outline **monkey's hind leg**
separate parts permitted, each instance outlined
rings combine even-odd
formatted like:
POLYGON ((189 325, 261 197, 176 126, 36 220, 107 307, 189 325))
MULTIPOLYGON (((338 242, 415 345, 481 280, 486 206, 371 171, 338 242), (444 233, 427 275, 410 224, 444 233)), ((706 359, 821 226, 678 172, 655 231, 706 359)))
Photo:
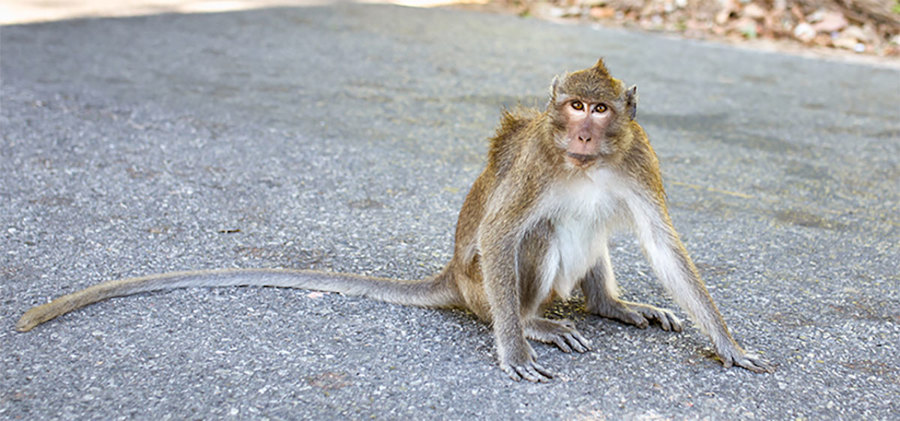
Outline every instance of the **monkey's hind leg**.
POLYGON ((682 332, 682 323, 671 311, 646 304, 629 302, 617 298, 618 289, 611 266, 608 251, 605 247, 597 264, 590 270, 581 283, 585 298, 588 311, 599 316, 616 320, 642 328, 648 327, 651 320, 657 322, 664 331, 682 332))
POLYGON ((671 311, 646 304, 630 302, 616 299, 605 302, 603 305, 591 306, 589 303, 588 307, 592 313, 602 317, 613 319, 642 328, 648 327, 650 321, 658 322, 661 328, 665 331, 669 331, 682 332, 682 326, 681 322, 671 311))
POLYGON ((526 322, 524 329, 526 337, 530 339, 546 343, 551 343, 555 345, 564 352, 569 353, 573 351, 583 353, 591 350, 591 343, 576 330, 574 324, 568 320, 552 320, 544 318, 535 317, 526 322))

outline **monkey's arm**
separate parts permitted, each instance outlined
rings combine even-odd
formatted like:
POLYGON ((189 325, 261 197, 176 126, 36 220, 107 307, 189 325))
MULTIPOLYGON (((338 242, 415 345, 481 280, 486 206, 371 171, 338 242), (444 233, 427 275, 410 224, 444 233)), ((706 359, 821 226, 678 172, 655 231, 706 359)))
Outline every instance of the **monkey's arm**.
POLYGON ((755 372, 771 371, 771 365, 759 357, 744 351, 731 336, 724 321, 706 288, 672 224, 664 204, 645 196, 631 198, 628 204, 638 239, 658 279, 667 289, 676 301, 691 317, 701 330, 711 338, 718 356, 726 367, 737 365, 755 372))
POLYGON ((516 260, 515 251, 517 247, 516 238, 511 235, 501 235, 497 238, 495 231, 494 235, 481 237, 482 246, 481 250, 483 279, 486 297, 489 303, 500 368, 515 380, 525 379, 534 382, 548 381, 553 375, 536 362, 536 354, 525 337, 524 324, 520 312, 520 298, 519 283, 515 264, 516 260))
POLYGON ((525 379, 534 382, 546 381, 552 378, 552 374, 536 362, 536 354, 524 335, 525 321, 522 317, 521 286, 518 270, 518 251, 525 226, 524 215, 530 214, 529 205, 521 198, 535 195, 526 195, 521 191, 522 186, 507 182, 497 188, 478 228, 477 241, 481 259, 481 266, 484 290, 490 309, 490 313, 500 365, 502 370, 515 380, 525 379))

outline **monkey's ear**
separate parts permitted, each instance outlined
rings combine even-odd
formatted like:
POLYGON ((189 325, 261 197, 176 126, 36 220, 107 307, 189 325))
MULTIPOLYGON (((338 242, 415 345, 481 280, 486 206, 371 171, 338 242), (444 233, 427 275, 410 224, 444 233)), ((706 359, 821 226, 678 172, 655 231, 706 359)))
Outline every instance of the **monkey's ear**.
POLYGON ((558 95, 557 96, 559 86, 562 84, 561 79, 559 75, 554 76, 554 77, 550 87, 550 97, 548 103, 548 107, 552 106, 556 102, 558 95))
POLYGON ((557 89, 560 83, 560 79, 559 75, 555 75, 553 79, 550 89, 550 94, 551 100, 555 100, 556 96, 557 96, 557 89))
POLYGON ((637 89, 636 85, 633 85, 629 88, 628 88, 625 94, 626 106, 626 111, 632 121, 636 117, 638 96, 636 91, 637 89))

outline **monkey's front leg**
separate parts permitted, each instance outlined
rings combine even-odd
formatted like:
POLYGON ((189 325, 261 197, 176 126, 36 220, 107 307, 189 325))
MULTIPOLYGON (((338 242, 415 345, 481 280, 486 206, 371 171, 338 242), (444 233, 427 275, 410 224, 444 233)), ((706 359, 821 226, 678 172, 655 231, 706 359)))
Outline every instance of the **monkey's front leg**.
POLYGON ((755 372, 771 371, 771 365, 756 355, 744 351, 731 336, 725 323, 672 225, 665 204, 657 204, 642 201, 628 203, 634 219, 634 225, 640 243, 657 277, 679 304, 711 339, 718 356, 726 367, 736 365, 755 372))
POLYGON ((501 369, 516 381, 523 379, 534 382, 543 382, 551 379, 554 375, 536 362, 536 354, 526 338, 525 333, 526 324, 522 317, 519 284, 515 267, 517 239, 512 236, 507 236, 495 229, 480 237, 483 281, 486 297, 489 304, 499 361, 501 369))
POLYGON ((650 321, 658 322, 661 328, 666 331, 672 330, 678 332, 682 331, 681 321, 669 310, 658 308, 651 305, 625 301, 618 298, 618 288, 612 268, 607 244, 603 243, 598 261, 581 282, 582 290, 585 296, 587 310, 591 313, 607 318, 613 319, 642 328, 648 327, 650 321))

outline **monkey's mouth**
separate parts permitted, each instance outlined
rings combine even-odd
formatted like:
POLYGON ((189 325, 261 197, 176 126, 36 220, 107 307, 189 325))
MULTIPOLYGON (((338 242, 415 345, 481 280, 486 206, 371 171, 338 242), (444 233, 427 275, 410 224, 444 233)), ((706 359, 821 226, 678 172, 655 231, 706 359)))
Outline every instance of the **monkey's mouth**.
POLYGON ((566 156, 567 160, 573 164, 578 167, 585 167, 597 160, 600 156, 600 154, 591 155, 574 153, 570 152, 566 152, 566 156))

